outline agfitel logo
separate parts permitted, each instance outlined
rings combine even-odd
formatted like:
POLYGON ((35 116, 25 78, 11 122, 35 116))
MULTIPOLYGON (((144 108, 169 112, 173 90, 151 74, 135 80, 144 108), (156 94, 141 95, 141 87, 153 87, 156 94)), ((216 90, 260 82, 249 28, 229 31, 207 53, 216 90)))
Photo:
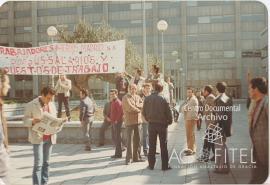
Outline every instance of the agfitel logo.
POLYGON ((205 133, 205 137, 204 135, 203 139, 208 141, 210 143, 221 145, 223 145, 222 141, 222 137, 223 137, 221 132, 222 130, 222 128, 217 125, 210 124, 206 130, 205 133))

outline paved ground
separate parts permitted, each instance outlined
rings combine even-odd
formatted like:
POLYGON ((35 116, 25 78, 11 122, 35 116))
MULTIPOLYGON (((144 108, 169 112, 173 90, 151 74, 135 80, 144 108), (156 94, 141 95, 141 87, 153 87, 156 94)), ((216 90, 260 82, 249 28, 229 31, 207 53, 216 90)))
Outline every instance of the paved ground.
MULTIPOLYGON (((175 159, 171 160, 171 165, 174 169, 164 172, 160 170, 160 156, 158 155, 155 170, 151 171, 146 168, 148 162, 134 163, 128 166, 124 165, 124 158, 113 161, 110 157, 113 153, 113 146, 99 147, 101 148, 94 147, 92 152, 85 152, 82 145, 65 145, 63 144, 54 146, 51 161, 51 167, 50 184, 101 184, 110 184, 112 185, 119 184, 174 184, 193 183, 206 184, 210 183, 214 184, 221 183, 229 184, 234 183, 248 183, 250 178, 250 169, 246 167, 239 168, 239 163, 240 159, 239 152, 240 147, 249 149, 242 154, 250 153, 250 141, 248 133, 247 113, 244 103, 241 106, 241 112, 234 113, 233 120, 234 135, 228 141, 228 147, 238 149, 233 158, 230 151, 230 160, 235 159, 231 172, 227 175, 222 175, 213 173, 213 163, 200 163, 196 162, 196 156, 192 157, 184 157, 180 163, 175 159)), ((33 158, 31 145, 27 144, 13 144, 11 147, 11 169, 10 178, 13 185, 27 185, 31 184, 31 178, 33 158)), ((170 155, 174 148, 178 153, 185 148, 185 132, 182 120, 179 124, 174 123, 169 129, 169 143, 170 155)), ((196 131, 197 157, 202 146, 202 138, 204 134, 205 125, 201 131, 196 131)), ((242 159, 250 162, 250 154, 242 159)))

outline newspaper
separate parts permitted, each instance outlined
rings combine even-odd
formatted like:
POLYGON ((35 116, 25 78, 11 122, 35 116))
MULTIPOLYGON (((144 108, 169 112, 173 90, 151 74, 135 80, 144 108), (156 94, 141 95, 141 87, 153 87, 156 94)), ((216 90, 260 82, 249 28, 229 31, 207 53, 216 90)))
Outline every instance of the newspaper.
POLYGON ((32 130, 36 132, 40 135, 48 135, 55 134, 61 131, 65 122, 66 122, 66 119, 61 118, 57 118, 55 117, 51 114, 47 112, 44 112, 40 122, 34 125, 32 129, 32 130))

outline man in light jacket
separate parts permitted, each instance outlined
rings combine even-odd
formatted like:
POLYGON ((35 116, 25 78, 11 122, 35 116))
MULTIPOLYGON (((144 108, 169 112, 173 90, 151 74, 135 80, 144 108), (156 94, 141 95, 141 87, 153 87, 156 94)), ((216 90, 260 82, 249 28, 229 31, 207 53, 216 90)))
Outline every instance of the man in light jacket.
POLYGON ((38 97, 27 104, 25 108, 24 117, 24 125, 28 127, 28 138, 29 142, 33 145, 34 160, 34 164, 32 178, 34 185, 41 185, 48 184, 49 176, 49 161, 52 150, 52 145, 56 143, 56 134, 50 135, 40 135, 36 132, 32 130, 33 126, 41 121, 42 116, 45 111, 51 114, 56 117, 56 108, 54 102, 51 102, 56 92, 52 88, 48 87, 44 87, 41 92, 41 96, 38 97))
POLYGON ((71 80, 70 80, 64 75, 60 75, 56 85, 55 88, 57 94, 58 106, 58 112, 57 117, 60 118, 61 118, 62 114, 62 104, 64 103, 66 115, 69 121, 70 121, 70 116, 69 103, 70 91, 72 87, 72 85, 71 80))
POLYGON ((137 93, 139 94, 141 91, 143 87, 144 82, 145 84, 145 79, 142 75, 142 70, 140 69, 136 69, 136 73, 134 77, 131 78, 130 83, 131 84, 136 84, 137 86, 137 93))
MULTIPOLYGON (((214 113, 213 108, 215 104, 215 97, 212 92, 213 92, 213 87, 210 85, 208 85, 204 87, 203 95, 205 98, 204 102, 203 103, 204 108, 203 109, 203 113, 205 120, 206 125, 207 133, 211 134, 213 132, 212 129, 209 129, 215 124, 215 120, 212 120, 211 114, 213 117, 214 113)), ((215 154, 215 152, 214 143, 208 141, 208 138, 205 138, 204 141, 203 147, 203 151, 202 155, 198 158, 199 161, 204 162, 208 162, 210 154, 210 150, 212 150, 213 154, 215 154)), ((215 160, 215 156, 211 157, 211 161, 213 161, 215 160)))
POLYGON ((141 126, 142 121, 141 116, 141 111, 143 106, 143 102, 140 96, 136 94, 137 90, 137 85, 133 84, 132 83, 129 87, 129 93, 124 96, 122 101, 124 116, 124 121, 126 126, 127 132, 127 145, 126 162, 127 166, 131 161, 129 160, 133 159, 133 162, 138 162, 142 161, 139 157, 140 134, 139 130, 141 126), (133 145, 133 150, 132 148, 133 145))
POLYGON ((0 69, 0 184, 10 184, 9 181, 8 175, 9 173, 9 168, 8 170, 9 165, 8 161, 9 157, 8 150, 9 152, 8 141, 8 133, 6 120, 4 116, 3 109, 4 102, 3 101, 2 97, 7 95, 9 88, 10 88, 9 79, 7 75, 7 71, 0 69))
POLYGON ((187 99, 185 103, 182 107, 182 111, 184 116, 186 132, 187 148, 184 152, 187 155, 194 155, 196 151, 195 139, 195 135, 194 130, 197 123, 198 117, 198 101, 194 93, 193 89, 189 88, 187 90, 187 99))

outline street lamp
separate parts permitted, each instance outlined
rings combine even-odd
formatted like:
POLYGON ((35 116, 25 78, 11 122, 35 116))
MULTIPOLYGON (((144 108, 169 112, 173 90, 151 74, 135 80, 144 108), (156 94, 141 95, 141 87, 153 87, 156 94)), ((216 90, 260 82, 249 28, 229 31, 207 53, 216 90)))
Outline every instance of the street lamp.
MULTIPOLYGON (((47 28, 47 33, 48 35, 51 39, 52 45, 54 42, 54 37, 58 34, 58 30, 55 28, 57 27, 51 26, 47 28)), ((54 76, 52 73, 52 87, 54 87, 54 76)))
POLYGON ((164 31, 166 31, 168 27, 168 24, 165 20, 161 20, 157 23, 157 27, 158 31, 161 31, 162 37, 162 70, 163 74, 165 73, 164 64, 164 39, 163 35, 164 31))

